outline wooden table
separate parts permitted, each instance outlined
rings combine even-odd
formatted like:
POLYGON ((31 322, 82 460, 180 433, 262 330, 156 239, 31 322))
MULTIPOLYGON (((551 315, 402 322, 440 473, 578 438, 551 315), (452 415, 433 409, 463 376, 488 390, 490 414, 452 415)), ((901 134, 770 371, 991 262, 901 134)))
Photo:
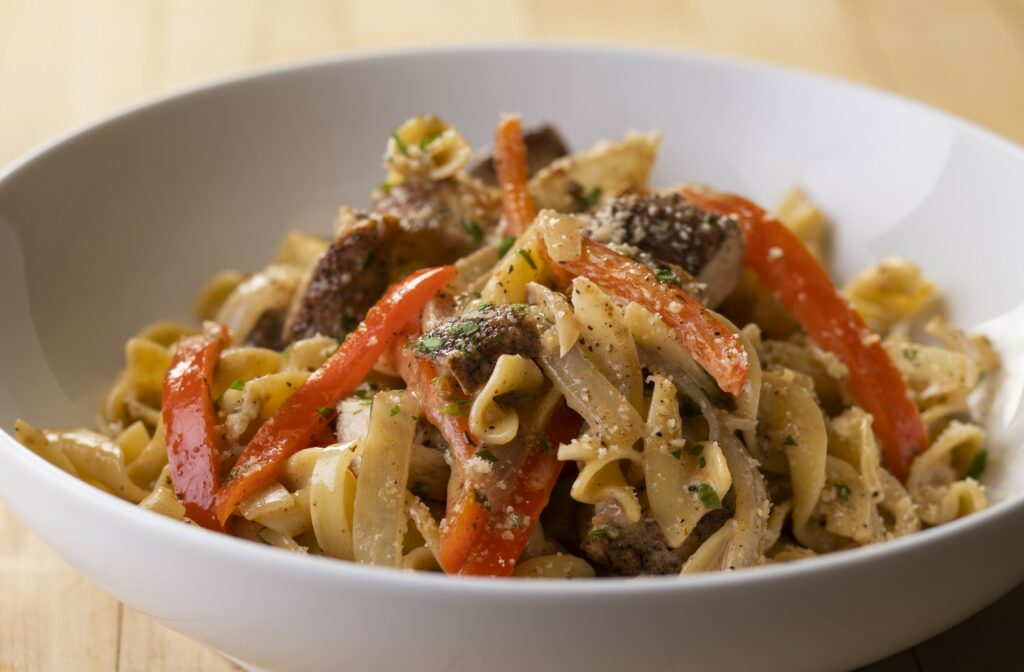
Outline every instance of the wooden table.
MULTIPOLYGON (((766 60, 837 75, 906 94, 966 117, 1024 143, 1024 0, 782 0, 737 2, 729 0, 535 0, 503 1, 443 0, 0 0, 0 165, 62 129, 146 96, 175 86, 261 64, 367 48, 522 39, 594 41, 692 49, 766 60)), ((62 670, 88 671, 236 670, 216 653, 156 624, 107 596, 43 545, 0 502, 0 672, 62 670)), ((1024 586, 969 621, 920 646, 868 668, 874 672, 1024 669, 1024 651, 1014 639, 1024 632, 1024 586)))

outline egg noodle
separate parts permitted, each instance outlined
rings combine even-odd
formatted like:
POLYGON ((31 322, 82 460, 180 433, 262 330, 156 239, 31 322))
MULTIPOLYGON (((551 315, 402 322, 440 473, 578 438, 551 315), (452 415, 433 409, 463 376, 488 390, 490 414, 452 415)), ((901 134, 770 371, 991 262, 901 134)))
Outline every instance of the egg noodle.
POLYGON ((770 216, 745 201, 696 186, 655 190, 648 183, 659 135, 635 133, 572 155, 551 126, 522 135, 517 117, 504 117, 496 135, 495 157, 477 157, 462 134, 433 115, 406 120, 387 140, 384 182, 374 192, 371 210, 341 209, 332 238, 289 232, 272 262, 256 274, 222 271, 202 289, 195 307, 201 327, 171 322, 152 324, 125 343, 125 366, 101 405, 98 430, 40 430, 19 419, 15 428, 20 442, 49 462, 96 487, 159 514, 279 548, 381 566, 462 574, 555 578, 708 572, 794 560, 897 538, 985 508, 985 488, 976 480, 986 464, 986 436, 979 423, 992 396, 1000 360, 984 336, 967 337, 942 316, 936 289, 909 260, 886 258, 836 290, 825 275, 830 253, 830 230, 822 211, 800 190, 792 190, 770 216))

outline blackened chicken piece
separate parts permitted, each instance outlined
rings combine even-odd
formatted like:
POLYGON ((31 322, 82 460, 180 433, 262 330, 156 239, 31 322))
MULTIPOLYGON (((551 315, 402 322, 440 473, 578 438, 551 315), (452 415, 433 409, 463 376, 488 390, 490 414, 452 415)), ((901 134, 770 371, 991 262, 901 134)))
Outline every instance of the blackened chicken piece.
POLYGON ((282 350, 284 346, 282 335, 283 326, 285 321, 285 311, 269 310, 262 314, 246 338, 246 344, 257 347, 267 348, 275 350, 282 350))
POLYGON ((341 338, 356 326, 387 288, 390 279, 388 257, 384 252, 397 238, 400 232, 399 220, 389 216, 349 211, 349 216, 342 218, 342 229, 312 271, 305 289, 298 294, 285 334, 287 342, 320 334, 341 338))
MULTIPOLYGON (((524 131, 523 138, 526 149, 528 176, 532 176, 541 169, 557 159, 569 154, 569 149, 560 133, 553 125, 546 124, 524 131)), ((497 177, 492 153, 489 152, 478 161, 470 171, 471 175, 490 185, 497 185, 497 177)))
POLYGON ((741 232, 733 219, 702 210, 678 193, 625 195, 611 201, 594 214, 588 234, 599 242, 623 245, 640 251, 670 265, 678 266, 704 285, 703 300, 710 307, 716 306, 733 290, 742 277, 744 248, 741 232))
POLYGON ((597 503, 592 509, 584 509, 585 514, 580 531, 580 547, 587 559, 609 574, 624 576, 678 574, 684 562, 699 546, 707 538, 727 520, 730 514, 723 509, 710 512, 703 517, 693 532, 680 547, 674 549, 668 544, 657 523, 652 517, 644 516, 636 523, 628 521, 619 504, 613 500, 597 503))
POLYGON ((458 177, 438 181, 420 180, 408 180, 376 192, 374 205, 376 212, 399 220, 402 234, 398 236, 389 252, 393 276, 398 277, 420 267, 450 263, 480 247, 483 242, 491 238, 500 218, 500 192, 471 178, 458 177))
POLYGON ((473 394, 488 380, 499 357, 504 354, 517 354, 529 358, 537 357, 540 350, 539 330, 527 306, 486 306, 446 321, 423 335, 415 344, 417 356, 434 361, 453 377, 467 394, 473 394))

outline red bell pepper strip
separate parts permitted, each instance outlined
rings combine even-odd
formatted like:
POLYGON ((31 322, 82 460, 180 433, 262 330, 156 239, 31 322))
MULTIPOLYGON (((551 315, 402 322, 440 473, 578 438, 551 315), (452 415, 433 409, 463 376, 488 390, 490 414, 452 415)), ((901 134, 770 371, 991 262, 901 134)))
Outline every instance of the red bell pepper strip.
POLYGON ((223 526, 215 514, 215 494, 219 482, 221 442, 215 427, 216 417, 210 390, 213 371, 221 352, 228 342, 227 328, 221 326, 215 333, 183 339, 179 342, 164 382, 162 413, 173 486, 176 494, 183 504, 188 518, 207 529, 224 532, 223 526))
POLYGON ((522 235, 535 219, 536 211, 528 190, 528 174, 525 144, 522 137, 521 122, 519 115, 509 115, 502 119, 495 131, 495 161, 498 184, 501 190, 502 211, 508 231, 515 236, 522 235))
MULTIPOLYGON (((559 461, 557 455, 558 447, 576 437, 582 424, 581 417, 564 405, 555 414, 547 426, 545 439, 531 446, 514 484, 506 498, 490 503, 487 519, 470 552, 458 571, 461 575, 486 576, 507 576, 511 574, 543 510, 547 505, 564 463, 559 461)), ((450 537, 467 532, 464 525, 459 527, 449 524, 446 536, 450 537)), ((465 504, 483 509, 483 505, 474 498, 465 504)))
POLYGON ((282 470, 287 459, 298 450, 308 447, 333 418, 338 401, 353 392, 410 321, 418 317, 425 304, 457 275, 454 265, 419 270, 389 288, 385 294, 370 310, 363 321, 345 340, 336 352, 261 426, 236 463, 222 489, 216 495, 216 513, 222 524, 231 516, 239 502, 249 495, 274 481, 282 470))
POLYGON ((592 240, 584 238, 580 259, 555 264, 556 272, 572 277, 585 276, 607 293, 624 300, 636 302, 657 315, 679 335, 681 345, 688 354, 711 375, 722 389, 734 395, 740 394, 750 369, 746 352, 736 335, 704 307, 701 303, 673 284, 660 281, 648 266, 622 255, 592 240))
MULTIPOLYGON (((448 574, 507 576, 511 573, 555 485, 562 465, 557 458, 557 446, 575 436, 581 424, 579 417, 569 409, 561 409, 549 422, 547 442, 539 441, 526 449, 526 457, 513 486, 506 491, 488 487, 489 498, 468 487, 450 496, 441 534, 440 564, 448 574)), ((445 395, 437 384, 441 373, 434 363, 416 357, 410 345, 419 333, 411 331, 408 344, 393 346, 393 365, 418 399, 425 418, 442 432, 454 459, 452 479, 462 479, 462 467, 477 455, 478 447, 470 432, 468 417, 444 411, 456 404, 470 400, 455 386, 445 395)))
POLYGON ((889 468, 898 479, 905 480, 914 457, 928 448, 928 435, 917 409, 898 370, 881 345, 878 338, 834 287, 826 271, 792 232, 757 205, 739 196, 685 189, 683 193, 699 207, 719 214, 736 216, 745 239, 746 263, 775 295, 819 347, 836 355, 848 367, 850 389, 858 405, 873 416, 873 428, 885 451, 889 468))

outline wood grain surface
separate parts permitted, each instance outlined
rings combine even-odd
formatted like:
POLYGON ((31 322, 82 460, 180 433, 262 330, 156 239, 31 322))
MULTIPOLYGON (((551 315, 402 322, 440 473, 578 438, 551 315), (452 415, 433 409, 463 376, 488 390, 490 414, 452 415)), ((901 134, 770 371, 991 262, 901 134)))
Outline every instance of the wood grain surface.
MULTIPOLYGON (((931 103, 981 124, 1019 142, 1024 142, 1024 0, 627 0, 333 0, 0 0, 0 165, 64 129, 153 94, 205 78, 233 73, 254 66, 361 49, 506 40, 565 40, 682 48, 771 61, 868 83, 931 103)), ((73 671, 81 672, 210 670, 214 672, 237 669, 216 653, 158 625, 106 595, 51 552, 0 503, 0 672, 73 671)), ((1019 588, 997 604, 933 640, 867 668, 873 672, 972 670, 1024 670, 1024 649, 1017 640, 1024 629, 1024 588, 1019 588)))

